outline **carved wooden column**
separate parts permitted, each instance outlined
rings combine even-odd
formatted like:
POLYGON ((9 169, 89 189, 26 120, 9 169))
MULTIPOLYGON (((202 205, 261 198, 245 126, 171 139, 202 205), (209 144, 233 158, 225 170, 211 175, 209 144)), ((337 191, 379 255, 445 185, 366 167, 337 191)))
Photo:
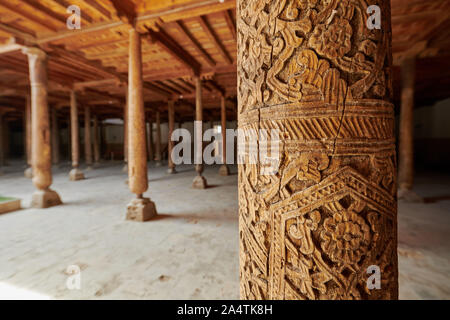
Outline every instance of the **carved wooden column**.
POLYGON ((127 220, 147 221, 157 214, 155 204, 148 198, 144 198, 143 194, 148 188, 146 139, 145 118, 143 91, 141 45, 140 36, 136 29, 132 28, 129 31, 129 77, 128 100, 128 138, 129 148, 128 152, 129 178, 129 186, 131 191, 137 195, 137 198, 132 200, 127 207, 127 220))
POLYGON ((32 127, 31 104, 31 98, 28 94, 26 97, 25 114, 25 135, 26 147, 27 167, 24 172, 24 176, 27 178, 32 179, 32 140, 32 127))
POLYGON ((148 159, 149 161, 153 161, 154 159, 154 155, 153 136, 153 124, 151 115, 149 115, 148 118, 148 137, 147 141, 148 145, 148 159))
POLYGON ((84 174, 79 168, 79 161, 80 157, 79 148, 79 125, 77 104, 75 91, 72 90, 70 94, 70 116, 71 138, 71 147, 72 165, 72 169, 69 174, 69 178, 71 181, 75 181, 84 179, 84 174))
POLYGON ((399 139, 399 192, 398 194, 399 198, 411 201, 421 201, 422 199, 412 191, 414 179, 414 98, 415 76, 415 57, 405 59, 401 66, 402 82, 401 101, 400 116, 399 139))
POLYGON ((123 130, 123 135, 124 159, 124 163, 123 172, 128 172, 128 153, 129 149, 128 145, 129 141, 128 136, 129 135, 128 130, 128 121, 129 123, 128 115, 129 95, 129 93, 126 93, 126 102, 124 106, 123 115, 123 123, 124 121, 123 130))
POLYGON ((51 120, 51 133, 52 153, 52 161, 54 165, 58 165, 59 163, 59 129, 57 113, 57 107, 53 105, 52 109, 51 120))
POLYGON ((161 166, 162 157, 161 140, 161 126, 160 113, 158 110, 156 113, 156 143, 155 150, 156 156, 155 161, 156 159, 156 164, 154 164, 158 167, 161 166))
POLYGON ((394 128, 394 107, 392 103, 390 1, 375 0, 370 3, 381 7, 381 30, 367 28, 367 2, 362 0, 340 1, 288 0, 284 1, 238 0, 238 123, 245 141, 240 146, 240 156, 245 160, 239 166, 240 290, 243 299, 398 299, 396 169, 396 158, 394 128), (270 143, 270 150, 264 150, 265 141, 270 143))
POLYGON ((222 160, 223 164, 221 166, 219 170, 219 174, 222 176, 227 176, 230 174, 229 169, 226 162, 226 149, 227 145, 226 134, 226 125, 227 121, 226 116, 226 110, 225 97, 223 94, 221 97, 221 122, 222 144, 222 160))
POLYGON ((195 142, 194 159, 197 159, 195 168, 197 175, 193 181, 192 187, 196 189, 204 189, 207 187, 207 183, 206 179, 202 175, 204 169, 203 164, 203 128, 203 117, 202 94, 202 83, 200 77, 195 77, 196 95, 196 115, 197 129, 194 125, 194 136, 195 142))
POLYGON ((85 148, 85 159, 87 167, 88 170, 92 169, 92 151, 91 130, 91 116, 90 107, 86 106, 85 105, 84 112, 85 133, 84 137, 85 143, 84 142, 85 148))
POLYGON ((99 165, 100 161, 100 154, 99 135, 98 116, 95 114, 94 113, 93 120, 93 140, 94 160, 94 164, 95 166, 99 165))
POLYGON ((2 173, 1 171, 1 167, 5 165, 4 156, 5 158, 4 149, 5 151, 4 143, 4 139, 3 132, 4 134, 3 125, 3 119, 4 121, 3 114, 3 110, 0 110, 0 174, 2 173))
POLYGON ((33 184, 37 189, 32 196, 31 206, 37 208, 45 208, 58 205, 62 203, 58 194, 49 188, 52 184, 51 157, 50 130, 48 105, 47 98, 47 58, 45 52, 37 48, 26 48, 23 52, 27 54, 29 67, 31 92, 32 137, 32 158, 33 184))
POLYGON ((169 99, 168 104, 168 174, 172 174, 176 173, 175 166, 175 165, 172 160, 172 151, 174 144, 174 143, 171 139, 172 134, 174 130, 175 113, 174 110, 174 101, 169 99))

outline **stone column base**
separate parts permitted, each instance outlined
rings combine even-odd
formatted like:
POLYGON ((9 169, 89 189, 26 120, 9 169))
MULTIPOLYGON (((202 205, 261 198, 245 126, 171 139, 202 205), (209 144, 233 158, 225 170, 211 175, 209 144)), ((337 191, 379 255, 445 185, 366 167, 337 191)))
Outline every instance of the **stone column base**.
POLYGON ((36 208, 50 208, 48 207, 56 206, 62 204, 62 202, 58 194, 54 191, 50 189, 46 189, 48 190, 38 190, 34 192, 32 196, 31 207, 36 208))
POLYGON ((176 169, 174 168, 168 168, 167 173, 169 174, 173 174, 177 173, 176 169))
POLYGON ((83 172, 77 168, 75 168, 70 171, 69 176, 70 181, 76 181, 85 179, 83 172))
POLYGON ((122 171, 126 173, 127 171, 128 173, 128 164, 125 164, 122 170, 122 171))
POLYGON ((24 176, 27 178, 32 179, 33 175, 32 173, 32 169, 33 168, 29 167, 24 171, 24 176))
POLYGON ((424 199, 416 193, 414 191, 406 189, 399 189, 398 192, 398 199, 404 200, 408 202, 419 203, 423 203, 424 201, 424 199))
POLYGON ((224 164, 220 167, 219 171, 219 175, 224 176, 228 176, 230 174, 229 167, 225 164, 224 164))
POLYGON ((127 206, 127 210, 126 219, 136 221, 142 222, 147 221, 158 215, 157 214, 156 207, 154 203, 148 198, 142 198, 140 199, 133 199, 127 206))
POLYGON ((207 183, 206 179, 202 176, 199 176, 199 175, 195 177, 192 184, 192 188, 197 189, 206 189, 207 187, 207 183))

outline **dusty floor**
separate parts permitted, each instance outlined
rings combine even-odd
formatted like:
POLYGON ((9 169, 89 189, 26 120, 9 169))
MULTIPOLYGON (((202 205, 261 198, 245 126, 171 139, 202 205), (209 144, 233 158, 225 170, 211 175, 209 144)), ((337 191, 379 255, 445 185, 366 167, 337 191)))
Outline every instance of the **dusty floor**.
MULTIPOLYGON (((189 188, 195 173, 191 166, 178 168, 179 174, 168 176, 165 167, 156 168, 151 166, 149 171, 150 189, 147 194, 156 202, 159 215, 157 220, 145 223, 124 221, 125 207, 132 197, 125 183, 126 175, 121 171, 122 163, 105 163, 99 168, 85 173, 88 179, 71 183, 68 179, 69 165, 53 169, 54 177, 53 189, 57 190, 65 205, 44 210, 28 209, 33 188, 31 181, 23 177, 22 162, 3 168, 4 175, 0 176, 0 195, 20 197, 25 210, 0 215, 0 297, 80 299, 239 299, 238 267, 237 174, 221 178, 217 173, 218 167, 206 167, 205 176, 213 187, 204 191, 189 188), (66 283, 68 277, 66 270, 69 265, 78 265, 81 269, 81 290, 67 290, 66 283)), ((402 299, 450 299, 450 177, 435 174, 417 178, 417 191, 429 201, 424 204, 412 204, 400 202, 399 227, 400 295, 402 299)))

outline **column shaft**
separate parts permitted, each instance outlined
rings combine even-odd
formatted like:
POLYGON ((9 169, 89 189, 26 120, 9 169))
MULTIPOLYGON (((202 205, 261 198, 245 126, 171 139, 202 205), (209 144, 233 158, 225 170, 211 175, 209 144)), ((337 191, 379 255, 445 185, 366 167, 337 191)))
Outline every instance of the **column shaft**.
POLYGON ((200 77, 195 77, 196 95, 196 102, 195 119, 197 123, 197 126, 194 126, 195 130, 194 136, 195 142, 194 141, 195 150, 194 159, 196 159, 196 164, 195 168, 197 173, 197 175, 194 179, 192 187, 198 189, 206 189, 207 185, 206 179, 202 175, 204 169, 203 164, 203 116, 202 93, 202 83, 200 77))
POLYGON ((175 113, 174 108, 174 102, 173 100, 169 100, 168 105, 168 173, 175 173, 175 165, 172 160, 172 151, 174 144, 174 143, 171 139, 172 134, 174 130, 175 113))
POLYGON ((90 108, 86 106, 84 109, 84 113, 85 133, 84 137, 85 145, 85 157, 86 165, 89 167, 93 166, 92 165, 92 150, 91 129, 91 115, 90 108))
POLYGON ((136 29, 132 28, 129 31, 129 54, 128 109, 128 144, 129 148, 128 153, 128 165, 129 187, 131 191, 137 195, 137 199, 133 199, 127 207, 127 220, 147 221, 157 214, 155 204, 148 198, 144 198, 143 194, 148 188, 147 158, 146 139, 145 116, 143 90, 142 67, 141 44, 140 36, 136 29))
POLYGON ((44 208, 60 204, 61 200, 55 191, 49 190, 52 183, 51 160, 50 128, 47 98, 47 61, 45 52, 36 48, 28 48, 23 51, 28 55, 28 60, 30 75, 31 97, 31 111, 32 125, 31 144, 33 183, 38 190, 33 194, 31 207, 44 208))
POLYGON ((392 103, 390 1, 374 1, 381 9, 381 29, 367 29, 367 2, 363 0, 345 1, 288 0, 284 1, 237 0, 238 56, 238 124, 240 131, 240 156, 244 161, 239 166, 240 290, 242 299, 398 299, 396 154, 394 128, 394 107, 392 103))
POLYGON ((57 113, 57 109, 54 105, 52 108, 51 133, 52 132, 51 138, 52 144, 52 159, 54 165, 59 164, 59 130, 57 113))
POLYGON ((409 58, 404 61, 401 67, 402 77, 401 105, 400 114, 399 143, 399 188, 402 190, 411 190, 413 186, 414 174, 414 113, 414 96, 415 74, 415 58, 409 58))
POLYGON ((147 139, 148 145, 148 153, 149 161, 153 161, 154 159, 154 153, 153 134, 153 124, 151 116, 149 116, 148 119, 148 141, 147 139))
POLYGON ((79 130, 78 109, 75 91, 72 90, 70 94, 70 116, 71 138, 71 147, 72 165, 72 169, 69 174, 69 178, 71 181, 75 181, 79 180, 84 179, 84 175, 79 168, 79 161, 80 157, 79 148, 79 130))
POLYGON ((160 165, 161 163, 162 157, 161 138, 161 124, 160 113, 158 110, 156 113, 156 147, 155 145, 156 157, 157 165, 160 165))
POLYGON ((93 140, 94 158, 94 162, 95 164, 99 164, 100 160, 100 155, 99 136, 98 116, 95 114, 94 114, 93 119, 93 140))
POLYGON ((219 170, 219 174, 223 176, 225 176, 229 175, 229 169, 226 162, 226 151, 227 147, 226 132, 226 125, 227 121, 226 116, 226 110, 225 97, 223 94, 221 97, 221 123, 222 145, 222 161, 223 163, 219 170))

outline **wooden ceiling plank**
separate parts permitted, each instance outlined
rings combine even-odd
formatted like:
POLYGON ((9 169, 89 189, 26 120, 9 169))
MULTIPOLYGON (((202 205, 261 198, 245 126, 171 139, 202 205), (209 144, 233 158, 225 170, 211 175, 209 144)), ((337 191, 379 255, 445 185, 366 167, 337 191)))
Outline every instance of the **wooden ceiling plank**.
POLYGON ((57 28, 47 20, 43 20, 37 17, 31 13, 22 10, 18 7, 6 2, 1 2, 0 7, 6 8, 9 11, 19 16, 28 21, 30 21, 41 26, 47 30, 49 31, 53 31, 53 32, 57 30, 57 28))
POLYGON ((225 48, 216 34, 207 20, 205 16, 201 16, 197 18, 197 20, 200 24, 203 30, 214 44, 215 46, 218 50, 227 63, 232 64, 233 62, 225 48))
POLYGON ((195 75, 200 73, 201 66, 199 62, 180 46, 168 35, 162 30, 158 32, 148 29, 150 40, 159 44, 168 52, 179 61, 188 67, 192 70, 195 75))
POLYGON ((224 12, 224 16, 227 23, 228 27, 230 30, 234 40, 237 40, 236 29, 236 27, 231 10, 228 10, 224 12))
POLYGON ((174 24, 180 33, 184 36, 185 36, 198 52, 206 61, 211 67, 215 67, 216 63, 213 58, 212 58, 195 38, 182 21, 175 21, 174 24))

